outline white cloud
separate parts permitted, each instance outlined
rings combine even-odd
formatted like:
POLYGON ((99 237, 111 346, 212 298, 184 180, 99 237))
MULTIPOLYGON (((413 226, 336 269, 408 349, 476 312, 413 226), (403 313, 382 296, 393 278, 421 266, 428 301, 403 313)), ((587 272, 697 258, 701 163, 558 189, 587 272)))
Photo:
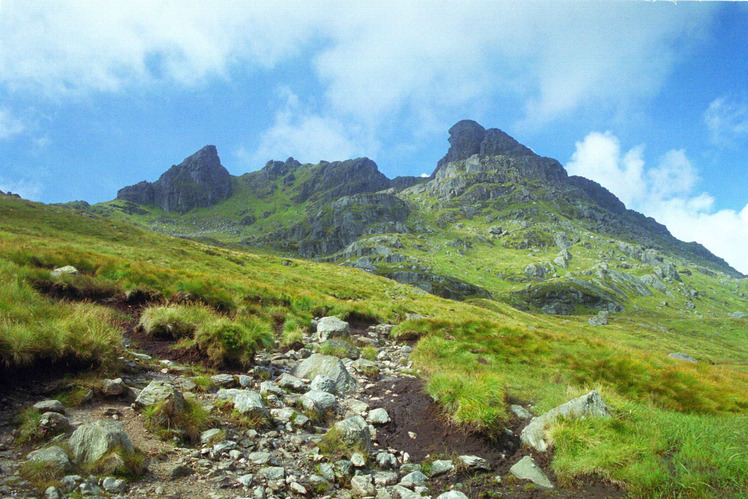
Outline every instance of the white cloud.
POLYGON ((698 177, 697 172, 684 150, 671 150, 658 159, 657 166, 647 169, 643 156, 643 146, 638 146, 622 154, 619 140, 611 133, 592 132, 582 141, 576 143, 576 149, 566 167, 570 174, 581 175, 598 182, 620 198, 628 207, 653 217, 661 223, 665 224, 674 236, 682 240, 699 242, 741 272, 748 274, 748 255, 745 250, 748 246, 748 204, 739 212, 727 209, 717 211, 714 207, 715 199, 707 193, 694 192, 698 177))
POLYGON ((303 163, 308 162, 315 163, 321 160, 335 161, 360 156, 373 156, 379 148, 378 144, 366 134, 364 129, 347 126, 334 117, 317 114, 301 105, 297 95, 284 87, 279 90, 280 97, 285 101, 283 108, 276 113, 273 124, 261 134, 259 147, 250 156, 252 162, 259 167, 269 159, 283 160, 291 156, 303 163))
POLYGON ((748 140, 748 105, 744 102, 737 100, 730 100, 725 97, 719 97, 711 102, 704 114, 704 120, 710 132, 710 136, 713 143, 720 146, 732 146, 739 142, 748 140))
POLYGON ((351 116, 365 125, 380 124, 402 112, 427 119, 435 109, 462 109, 469 102, 513 95, 525 104, 525 124, 543 124, 584 106, 621 107, 655 95, 681 55, 709 28, 714 8, 710 6, 595 3, 573 6, 563 3, 465 1, 456 3, 383 1, 374 3, 273 1, 253 3, 137 0, 123 3, 88 0, 70 2, 6 0, 0 4, 0 83, 10 88, 24 88, 58 97, 70 92, 113 91, 163 80, 189 86, 214 78, 230 78, 233 70, 268 69, 302 54, 313 59, 313 77, 324 86, 325 115, 351 116))
POLYGON ((24 131, 26 126, 18 119, 12 116, 10 112, 0 108, 0 140, 7 139, 24 131))

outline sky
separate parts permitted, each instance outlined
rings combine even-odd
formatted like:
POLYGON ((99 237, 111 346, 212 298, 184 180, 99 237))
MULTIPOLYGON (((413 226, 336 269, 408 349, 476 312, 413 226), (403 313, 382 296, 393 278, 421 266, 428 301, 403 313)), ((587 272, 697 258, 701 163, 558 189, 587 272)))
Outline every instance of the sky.
POLYGON ((663 222, 678 239, 699 242, 743 272, 748 273, 748 27, 748 4, 733 2, 438 1, 318 2, 161 1, 157 0, 120 2, 0 0, 0 189, 47 203, 83 200, 93 203, 114 199, 119 188, 144 180, 155 181, 164 170, 208 144, 216 145, 223 164, 235 176, 261 168, 268 160, 331 161, 363 156, 373 158, 386 176, 430 174, 446 151, 449 126, 464 118, 504 130, 539 154, 559 160, 570 173, 600 182, 629 207, 663 222))

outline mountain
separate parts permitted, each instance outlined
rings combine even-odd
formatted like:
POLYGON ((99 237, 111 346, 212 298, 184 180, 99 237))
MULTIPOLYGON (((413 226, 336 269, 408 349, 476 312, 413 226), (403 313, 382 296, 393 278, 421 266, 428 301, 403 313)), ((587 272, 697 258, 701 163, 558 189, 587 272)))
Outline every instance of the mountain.
POLYGON ((208 146, 167 171, 154 183, 142 182, 119 191, 117 200, 90 208, 95 212, 126 219, 157 231, 220 245, 249 248, 352 266, 421 288, 427 292, 452 299, 487 298, 508 303, 525 310, 564 315, 600 310, 619 312, 632 308, 656 308, 669 301, 685 314, 711 311, 716 304, 698 304, 706 284, 683 276, 696 274, 716 279, 742 278, 741 274, 699 244, 679 241, 661 223, 629 209, 604 187, 583 177, 569 176, 558 161, 538 155, 502 131, 464 119, 449 129, 449 148, 429 178, 403 177, 388 179, 369 158, 304 165, 291 158, 284 161, 269 161, 262 169, 234 178, 221 165, 214 146, 208 146))
POLYGON ((186 159, 178 165, 174 165, 155 182, 151 183, 145 181, 118 190, 117 199, 145 205, 156 205, 166 212, 186 213, 194 208, 212 206, 229 198, 232 194, 230 173, 221 165, 215 146, 208 145, 186 159))

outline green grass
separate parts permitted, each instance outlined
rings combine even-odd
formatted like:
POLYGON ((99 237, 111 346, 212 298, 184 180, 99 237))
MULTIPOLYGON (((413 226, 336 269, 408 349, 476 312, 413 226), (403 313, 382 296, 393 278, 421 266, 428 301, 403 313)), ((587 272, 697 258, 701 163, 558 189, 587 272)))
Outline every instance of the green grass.
POLYGON ((175 437, 187 443, 194 443, 199 442, 201 433, 211 425, 212 419, 209 411, 202 406, 199 401, 192 398, 186 397, 183 411, 174 414, 170 413, 163 404, 150 406, 142 410, 146 427, 164 440, 175 437))
MULTIPOLYGON (((624 314, 612 314, 610 326, 591 327, 586 316, 553 317, 524 313, 501 301, 477 299, 462 303, 439 299, 404 285, 349 268, 215 247, 156 234, 122 222, 125 217, 80 217, 74 210, 0 198, 0 359, 5 373, 25 367, 74 364, 88 368, 115 361, 120 352, 122 316, 111 311, 103 302, 139 294, 155 300, 142 316, 141 325, 153 334, 175 339, 179 347, 197 349, 216 365, 250 363, 257 348, 272 348, 271 341, 297 348, 313 317, 327 315, 399 324, 392 337, 414 343, 413 367, 425 377, 429 393, 443 405, 452 421, 490 433, 501 432, 507 417, 507 400, 531 402, 537 415, 593 388, 599 390, 614 414, 609 420, 564 421, 553 431, 556 451, 553 467, 559 480, 568 484, 580 476, 596 474, 621 484, 634 496, 731 497, 746 490, 746 415, 748 408, 748 321, 726 316, 744 306, 748 282, 695 272, 668 286, 675 298, 656 291, 652 297, 629 296, 624 314), (82 275, 52 279, 49 270, 71 263, 82 275), (679 363, 666 357, 676 350, 697 356, 699 364, 679 363), (687 289, 700 291, 694 301, 703 318, 685 310, 687 289), (427 319, 404 321, 408 314, 419 314, 427 319)), ((400 251, 441 272, 492 290, 498 298, 527 285, 522 269, 529 263, 552 259, 558 248, 544 248, 532 251, 504 248, 501 238, 479 240, 492 223, 520 231, 520 220, 494 221, 482 216, 453 223, 426 241, 417 232, 396 235, 405 247, 400 251), (449 245, 453 239, 469 239, 472 247, 463 250, 449 245)), ((599 263, 599 253, 617 251, 615 242, 583 232, 569 269, 559 270, 560 276, 587 271, 599 263)), ((195 436, 206 416, 195 413, 193 422, 167 422, 165 426, 195 436)), ((423 219, 438 219, 445 211, 418 212, 423 219)), ((208 376, 195 379, 203 391, 211 389, 208 376)), ((273 217, 295 216, 279 204, 273 217)), ((343 452, 331 435, 328 452, 343 452)), ((374 358, 377 349, 363 349, 363 358, 374 358)), ((635 270, 639 276, 653 271, 644 264, 635 270)), ((146 218, 162 216, 149 208, 146 218)))

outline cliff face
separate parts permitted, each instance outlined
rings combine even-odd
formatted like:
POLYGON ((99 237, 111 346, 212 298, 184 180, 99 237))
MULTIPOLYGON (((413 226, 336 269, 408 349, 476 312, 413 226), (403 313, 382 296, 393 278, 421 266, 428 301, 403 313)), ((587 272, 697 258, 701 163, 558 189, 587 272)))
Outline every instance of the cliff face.
POLYGON ((126 187, 118 191, 117 198, 144 205, 155 204, 167 212, 185 213, 194 208, 212 206, 230 197, 232 193, 231 175, 221 164, 215 146, 208 145, 184 160, 181 164, 173 166, 160 177, 156 182, 150 183, 144 181, 134 185, 126 187))

